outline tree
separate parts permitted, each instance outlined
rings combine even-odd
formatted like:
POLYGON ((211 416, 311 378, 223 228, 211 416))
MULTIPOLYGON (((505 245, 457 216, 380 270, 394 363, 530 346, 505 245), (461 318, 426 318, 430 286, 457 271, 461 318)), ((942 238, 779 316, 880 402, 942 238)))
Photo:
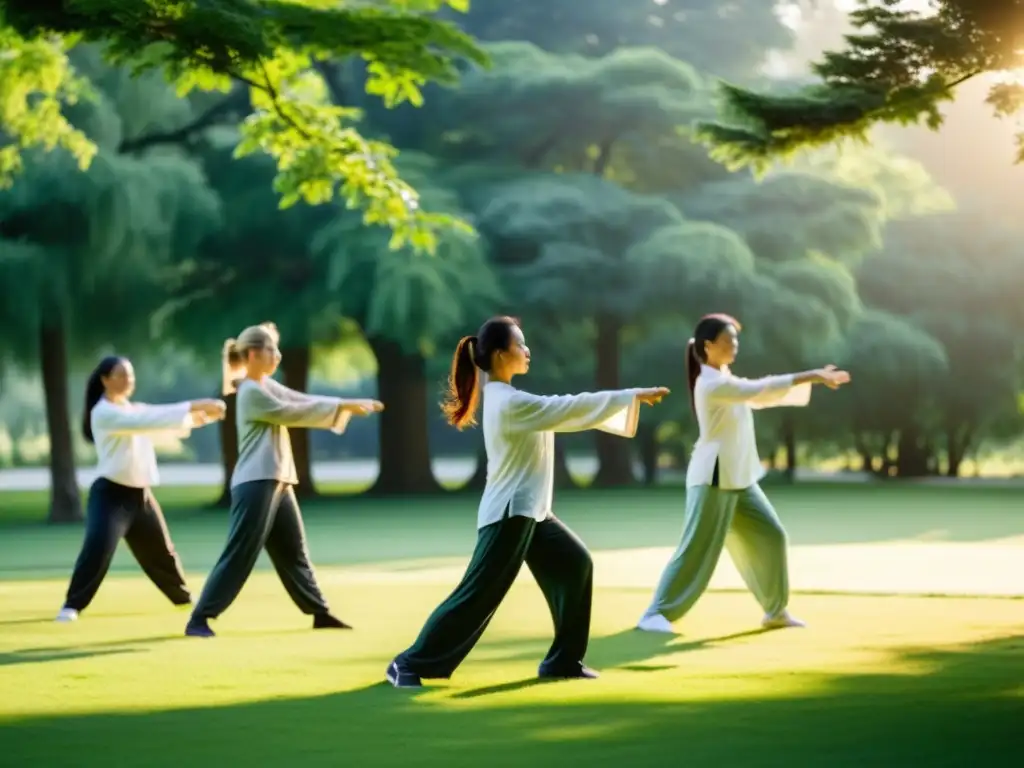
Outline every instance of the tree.
MULTIPOLYGON (((130 66, 136 73, 160 69, 185 92, 197 87, 209 90, 227 90, 233 80, 248 85, 255 110, 243 125, 244 139, 236 151, 241 155, 262 151, 276 159, 278 172, 274 185, 286 206, 301 200, 318 204, 330 200, 338 187, 349 204, 365 206, 364 222, 391 227, 394 247, 408 241, 416 247, 433 248, 435 229, 455 223, 447 217, 421 210, 414 190, 399 179, 392 164, 393 150, 385 143, 365 140, 350 124, 359 117, 358 111, 332 104, 314 62, 332 57, 360 56, 368 62, 368 89, 390 104, 421 101, 420 87, 429 79, 452 83, 457 59, 486 62, 480 50, 457 27, 430 16, 445 0, 398 0, 330 8, 312 0, 212 0, 172 5, 104 0, 50 1, 8 0, 0 13, 0 42, 6 54, 0 64, 0 131, 12 138, 0 151, 0 179, 8 182, 21 166, 22 147, 63 147, 87 169, 97 150, 86 134, 61 115, 60 104, 90 96, 88 82, 77 74, 66 53, 78 40, 101 44, 108 63, 130 66)), ((465 9, 467 3, 449 0, 453 6, 465 9)))
MULTIPOLYGON (((68 122, 98 146, 98 153, 86 173, 80 173, 69 153, 28 151, 20 184, 0 195, 0 261, 3 327, 19 331, 5 335, 6 352, 22 359, 37 359, 41 365, 51 451, 51 484, 50 521, 67 521, 81 518, 81 508, 76 479, 67 385, 69 356, 87 355, 115 328, 124 342, 148 334, 146 319, 161 301, 174 260, 190 250, 218 224, 218 200, 209 191, 198 166, 171 153, 138 159, 117 154, 123 122, 119 108, 123 107, 115 78, 104 83, 113 90, 98 89, 94 100, 68 109, 68 122)), ((89 49, 81 49, 75 60, 81 72, 101 72, 89 49)))
MULTIPOLYGON (((410 248, 400 249, 386 260, 377 258, 387 243, 381 232, 363 227, 357 216, 345 215, 336 217, 316 234, 312 250, 326 267, 326 286, 336 298, 341 313, 358 324, 377 360, 378 396, 387 408, 380 416, 380 473, 372 491, 381 494, 424 493, 440 488, 432 471, 427 432, 428 410, 441 395, 430 391, 427 376, 427 359, 433 356, 440 340, 474 327, 503 298, 485 257, 483 241, 474 234, 452 231, 441 236, 435 258, 426 257, 410 248)), ((415 181, 424 199, 437 209, 463 215, 458 195, 443 182, 443 170, 428 156, 408 151, 398 160, 404 176, 415 181)))
MULTIPOLYGON (((489 167, 476 178, 465 177, 458 182, 468 206, 491 242, 492 257, 500 268, 518 269, 520 262, 538 260, 522 283, 532 280, 526 302, 540 301, 564 323, 566 303, 552 299, 566 291, 581 295, 573 280, 581 278, 594 287, 591 293, 608 297, 603 305, 582 307, 596 328, 595 387, 616 388, 619 380, 619 336, 633 306, 643 306, 641 289, 628 288, 646 283, 622 263, 621 253, 654 229, 683 221, 666 201, 634 195, 621 185, 647 178, 656 165, 640 148, 654 145, 666 153, 691 144, 681 135, 686 124, 706 107, 705 84, 690 67, 654 49, 622 49, 600 59, 550 54, 530 44, 515 42, 487 46, 495 67, 466 73, 461 89, 450 97, 445 136, 449 142, 439 150, 489 167), (544 300, 534 295, 543 289, 539 278, 554 260, 561 264, 559 274, 544 284, 554 292, 544 300), (607 280, 627 281, 629 300, 608 296, 607 280)), ((617 485, 633 481, 628 445, 605 434, 595 435, 601 469, 594 481, 602 485, 617 485)))
POLYGON ((869 310, 859 317, 848 336, 845 352, 837 362, 855 372, 856 384, 836 394, 836 413, 847 413, 855 447, 862 460, 862 471, 886 475, 899 473, 900 457, 907 475, 913 464, 921 465, 919 440, 922 426, 931 406, 935 385, 948 375, 948 360, 941 344, 925 332, 903 319, 883 312, 869 310))
POLYGON ((1020 228, 995 221, 983 211, 969 209, 963 212, 907 220, 890 227, 884 252, 864 263, 857 278, 861 295, 871 306, 901 317, 940 344, 949 373, 926 384, 931 411, 903 424, 896 472, 902 476, 939 472, 939 454, 945 455, 945 473, 955 477, 966 454, 990 433, 1020 423, 1016 415, 1016 399, 1021 385, 1017 363, 1021 348, 1020 335, 1022 314, 1019 300, 1020 276, 1024 271, 1024 250, 1020 245, 1020 228))
POLYGON ((515 4, 475 2, 460 19, 451 13, 445 14, 473 36, 485 42, 524 41, 553 53, 603 57, 621 48, 654 47, 675 58, 685 60, 703 72, 718 76, 748 79, 764 61, 768 50, 789 48, 793 41, 793 31, 781 22, 777 3, 758 0, 740 0, 726 5, 714 0, 658 0, 654 2, 622 2, 618 0, 520 0, 515 4))
MULTIPOLYGON (((1024 85, 1010 76, 1024 65, 1024 54, 1017 43, 1019 30, 1024 26, 1024 7, 1015 0, 935 0, 922 9, 894 0, 861 0, 849 18, 856 32, 845 37, 845 49, 828 52, 810 68, 821 81, 793 92, 761 93, 730 84, 722 87, 725 110, 722 122, 703 124, 700 135, 714 147, 715 156, 732 167, 749 164, 763 168, 776 157, 791 155, 801 149, 851 140, 865 142, 872 126, 879 124, 924 124, 936 130, 943 125, 942 104, 953 99, 957 86, 984 75, 995 75, 987 100, 997 116, 1015 115, 1024 105, 1024 85)), ((1024 157, 1024 138, 1019 138, 1020 160, 1024 157)))
MULTIPOLYGON (((176 286, 173 307, 165 313, 175 337, 212 361, 218 360, 225 339, 236 336, 243 328, 263 321, 275 321, 282 334, 281 376, 286 386, 302 391, 308 391, 313 344, 339 340, 341 326, 337 303, 325 289, 326 271, 310 251, 313 234, 339 214, 336 205, 310 206, 303 203, 279 211, 270 183, 274 173, 273 161, 264 155, 233 159, 233 132, 225 131, 219 144, 215 141, 200 153, 212 187, 222 201, 223 225, 197 252, 185 254, 180 283, 176 286)), ((297 493, 304 498, 317 495, 312 476, 309 432, 303 428, 291 430, 298 480, 297 493)), ((224 486, 218 506, 229 504, 229 484, 237 454, 233 396, 228 396, 229 414, 221 424, 224 486)))

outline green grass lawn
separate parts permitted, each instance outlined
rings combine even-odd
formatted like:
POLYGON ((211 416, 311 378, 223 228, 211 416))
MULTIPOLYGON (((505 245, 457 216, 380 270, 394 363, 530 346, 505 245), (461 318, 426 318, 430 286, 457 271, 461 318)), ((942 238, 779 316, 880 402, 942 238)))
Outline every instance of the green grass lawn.
MULTIPOLYGON (((969 580, 979 594, 994 594, 1024 568, 1024 510, 1018 490, 822 486, 770 490, 793 540, 793 611, 810 622, 806 630, 756 633, 759 612, 751 597, 738 591, 712 590, 672 637, 631 632, 680 528, 680 490, 561 493, 557 511, 594 548, 598 579, 589 662, 604 672, 600 680, 537 685, 532 675, 550 640, 550 617, 537 588, 524 573, 481 642, 454 679, 411 694, 380 685, 386 662, 412 641, 427 614, 455 583, 474 539, 474 496, 373 501, 348 496, 305 505, 311 548, 325 592, 355 632, 312 632, 263 562, 235 605, 215 626, 221 636, 209 642, 180 637, 187 614, 167 604, 122 550, 93 607, 75 625, 53 625, 82 529, 19 522, 0 524, 0 764, 15 766, 184 766, 205 763, 270 766, 560 766, 582 765, 661 766, 1018 766, 1024 714, 1024 602, 1019 599, 868 594, 876 583, 892 584, 893 592, 942 591, 956 579, 969 580), (834 581, 838 595, 807 594, 834 581), (921 573, 927 552, 938 558, 935 570, 921 573)), ((160 495, 195 590, 218 553, 226 531, 225 514, 196 507, 211 491, 167 489, 160 495)), ((30 494, 17 494, 20 513, 3 518, 30 520, 30 494)), ((725 572, 717 586, 735 586, 725 572)))

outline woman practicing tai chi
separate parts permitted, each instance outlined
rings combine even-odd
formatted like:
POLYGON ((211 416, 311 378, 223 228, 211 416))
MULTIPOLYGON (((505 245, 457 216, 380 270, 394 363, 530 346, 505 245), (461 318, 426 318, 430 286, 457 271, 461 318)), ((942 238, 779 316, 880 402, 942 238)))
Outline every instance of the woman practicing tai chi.
POLYGON ((102 360, 88 377, 82 428, 85 439, 96 446, 98 475, 89 492, 84 542, 73 571, 64 604, 57 617, 60 622, 74 621, 93 599, 107 573, 119 541, 124 538, 145 573, 174 605, 188 605, 192 600, 161 510, 150 489, 159 484, 155 453, 151 438, 162 433, 187 438, 192 428, 224 418, 225 404, 220 400, 195 400, 166 405, 149 405, 129 402, 136 386, 133 366, 127 358, 110 356, 102 360))
POLYGON ((554 471, 554 433, 597 429, 625 437, 635 436, 639 403, 657 404, 668 391, 665 387, 542 397, 513 388, 510 379, 529 370, 530 354, 517 321, 506 317, 488 319, 475 336, 462 338, 455 352, 450 380, 450 400, 443 406, 450 423, 459 428, 473 424, 479 397, 478 368, 490 375, 483 391, 483 429, 487 460, 487 482, 478 510, 478 539, 470 564, 457 589, 431 614, 412 647, 395 657, 385 673, 389 682, 400 688, 420 687, 422 678, 448 679, 478 641, 518 574, 525 560, 547 600, 554 621, 555 639, 538 672, 544 678, 592 678, 598 675, 582 664, 589 638, 592 595, 592 562, 585 545, 551 512, 554 471))
POLYGON ((728 316, 717 314, 701 318, 688 345, 686 365, 692 407, 700 430, 688 467, 684 530, 679 546, 666 567, 649 608, 638 623, 640 630, 672 633, 672 625, 691 609, 708 586, 724 546, 728 550, 738 571, 766 613, 761 626, 768 629, 804 626, 787 612, 789 594, 786 533, 773 508, 757 482, 765 475, 757 453, 752 410, 780 406, 805 406, 810 400, 812 383, 835 389, 851 380, 849 374, 832 366, 807 372, 770 376, 752 380, 733 376, 728 367, 737 358, 740 323, 728 316))
POLYGON ((309 558, 301 514, 293 489, 298 481, 287 427, 328 429, 340 435, 353 414, 364 416, 384 409, 376 400, 352 400, 308 395, 283 386, 271 378, 281 360, 278 331, 271 322, 246 328, 237 338, 224 343, 224 391, 227 395, 237 387, 236 408, 239 454, 231 479, 232 502, 228 540, 223 552, 207 580, 184 633, 195 637, 214 637, 208 622, 223 613, 241 592, 264 546, 286 591, 303 613, 314 616, 313 628, 351 628, 332 614, 318 585, 309 558))

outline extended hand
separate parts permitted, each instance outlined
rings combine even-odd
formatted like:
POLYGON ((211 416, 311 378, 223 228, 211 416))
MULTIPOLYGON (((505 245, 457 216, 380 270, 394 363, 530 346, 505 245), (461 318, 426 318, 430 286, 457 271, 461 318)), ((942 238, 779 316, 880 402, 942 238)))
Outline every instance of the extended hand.
POLYGON ((831 365, 826 366, 818 372, 818 377, 820 382, 829 388, 835 390, 851 381, 851 377, 848 371, 838 369, 835 365, 831 365))
POLYGON ((203 423, 220 420, 226 417, 226 404, 223 400, 217 399, 205 399, 193 402, 193 410, 197 415, 201 413, 205 420, 203 423))
POLYGON ((670 393, 670 389, 663 387, 656 387, 643 390, 637 395, 639 401, 648 405, 659 404, 663 397, 670 393))
POLYGON ((359 416, 366 416, 384 410, 384 406, 382 402, 375 400, 358 400, 346 404, 344 408, 354 415, 359 416))

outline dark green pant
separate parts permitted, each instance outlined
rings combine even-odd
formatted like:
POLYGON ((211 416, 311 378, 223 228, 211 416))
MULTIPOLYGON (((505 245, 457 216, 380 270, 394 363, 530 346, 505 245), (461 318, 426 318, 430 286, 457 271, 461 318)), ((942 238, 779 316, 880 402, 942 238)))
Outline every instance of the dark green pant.
POLYGON ((245 482, 232 488, 232 503, 229 535, 226 547, 206 582, 192 616, 196 618, 211 619, 220 615, 233 603, 253 570, 261 550, 265 548, 278 575, 288 594, 304 614, 319 614, 328 612, 327 602, 317 584, 309 557, 301 514, 291 485, 271 480, 245 482))
POLYGON ((555 638, 539 669, 546 674, 569 673, 581 666, 588 644, 591 615, 593 576, 592 560, 584 544, 560 521, 553 517, 540 522, 524 517, 512 516, 480 529, 475 550, 463 579, 451 594, 430 616, 414 644, 397 658, 410 670, 422 678, 449 678, 476 644, 516 578, 525 561, 547 600, 554 623, 555 638))

